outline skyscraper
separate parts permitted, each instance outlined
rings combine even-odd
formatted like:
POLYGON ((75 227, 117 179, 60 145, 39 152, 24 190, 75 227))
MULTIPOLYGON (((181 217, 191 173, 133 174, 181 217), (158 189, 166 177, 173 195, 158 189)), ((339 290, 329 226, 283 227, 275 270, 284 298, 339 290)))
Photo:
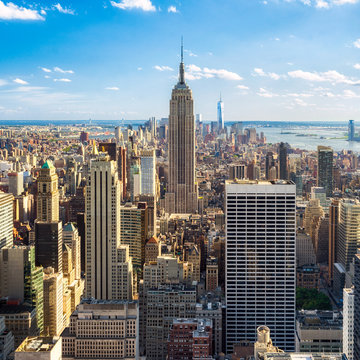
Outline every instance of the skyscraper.
POLYGON ((221 97, 221 93, 220 96, 220 98, 218 102, 217 103, 217 114, 218 130, 219 132, 224 129, 224 104, 221 97))
POLYGON ((344 288, 343 291, 343 351, 346 356, 348 360, 354 360, 353 354, 354 342, 354 288, 344 288))
POLYGON ((288 178, 288 151, 287 146, 285 143, 281 142, 279 146, 279 178, 283 180, 287 180, 288 178))
POLYGON ((142 150, 140 155, 141 165, 141 195, 151 195, 155 196, 155 176, 156 172, 155 165, 155 153, 154 149, 150 149, 146 150, 142 150))
POLYGON ((318 158, 317 181, 317 186, 325 188, 327 197, 331 197, 333 190, 333 152, 332 148, 324 146, 318 146, 318 158))
POLYGON ((8 247, 13 245, 13 217, 14 219, 13 210, 13 194, 0 193, 0 249, 4 247, 8 247))
POLYGON ((38 187, 37 210, 37 220, 45 222, 55 222, 59 221, 59 204, 58 181, 58 177, 56 173, 56 169, 50 161, 46 161, 42 167, 39 176, 37 180, 38 187))
POLYGON ((328 262, 329 280, 331 284, 333 280, 334 270, 334 264, 336 263, 337 259, 338 234, 339 212, 339 199, 334 199, 329 207, 329 258, 328 262))
POLYGON ((86 296, 98 299, 117 299, 118 283, 117 278, 118 274, 117 267, 117 250, 120 245, 120 204, 121 190, 115 161, 110 161, 109 156, 105 155, 101 155, 91 161, 86 190, 86 296))
POLYGON ((348 129, 348 139, 349 141, 353 141, 355 136, 355 131, 354 120, 349 120, 348 129))
POLYGON ((295 343, 295 288, 296 284, 295 269, 296 205, 295 206, 296 187, 293 183, 286 181, 275 182, 239 180, 237 181, 227 181, 225 186, 226 196, 226 299, 227 306, 226 317, 226 336, 227 352, 233 352, 233 345, 243 340, 256 342, 256 328, 262 324, 267 324, 274 335, 274 342, 282 349, 289 351, 294 351, 295 343))
POLYGON ((165 199, 165 205, 167 213, 195 213, 197 210, 197 202, 198 198, 195 174, 195 127, 192 92, 188 85, 185 82, 185 68, 183 60, 183 46, 181 49, 181 61, 179 69, 179 80, 172 91, 172 97, 170 101, 169 130, 169 176, 168 187, 165 199))
POLYGON ((360 359, 360 312, 358 309, 360 309, 360 253, 355 255, 355 259, 354 264, 355 264, 354 289, 354 309, 356 309, 354 312, 354 328, 353 326, 354 333, 353 342, 354 340, 353 355, 353 359, 357 360, 360 359))

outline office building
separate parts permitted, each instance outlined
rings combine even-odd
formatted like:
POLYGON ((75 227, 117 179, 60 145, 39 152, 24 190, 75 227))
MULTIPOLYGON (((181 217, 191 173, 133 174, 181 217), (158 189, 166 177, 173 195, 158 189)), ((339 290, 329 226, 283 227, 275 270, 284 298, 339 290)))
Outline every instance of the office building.
POLYGON ((318 289, 320 284, 320 268, 316 265, 302 265, 304 266, 297 267, 297 287, 305 288, 310 289, 318 289))
POLYGON ((64 327, 64 314, 63 297, 64 293, 63 284, 63 274, 54 272, 54 268, 48 268, 44 270, 44 334, 51 336, 60 336, 61 333, 64 327))
POLYGON ((356 360, 360 359, 360 311, 357 310, 360 309, 360 254, 359 252, 355 255, 354 266, 354 335, 353 339, 354 343, 353 354, 353 359, 356 360))
POLYGON ((157 215, 157 211, 156 196, 152 195, 139 195, 136 199, 135 205, 139 202, 146 203, 147 205, 147 215, 148 233, 147 237, 156 236, 157 232, 156 225, 157 215))
POLYGON ((58 178, 55 167, 50 161, 46 161, 40 170, 37 180, 38 195, 37 200, 37 219, 38 221, 50 223, 59 221, 59 201, 58 182, 58 178))
POLYGON ((8 173, 9 185, 9 191, 7 191, 15 196, 18 196, 22 194, 24 190, 24 176, 23 172, 10 172, 12 173, 8 173))
POLYGON ((167 356, 167 360, 194 359, 208 359, 212 357, 212 322, 208 319, 180 319, 174 319, 169 332, 169 337, 167 343, 168 347, 167 356))
POLYGON ((338 234, 339 212, 339 199, 333 199, 329 207, 329 250, 328 248, 329 256, 328 262, 329 280, 330 284, 332 284, 334 272, 334 265, 337 261, 338 234))
POLYGON ((161 250, 160 246, 159 241, 156 237, 151 237, 147 242, 145 246, 145 263, 156 262, 159 255, 160 256, 161 254, 161 250))
POLYGON ((62 339, 57 337, 42 337, 27 337, 15 351, 15 360, 63 360, 62 353, 62 339))
POLYGON ((4 248, 0 250, 0 296, 12 299, 18 299, 21 303, 25 303, 36 308, 37 325, 41 333, 43 330, 43 273, 43 268, 35 266, 35 250, 34 246, 18 246, 20 247, 4 248))
POLYGON ((4 247, 9 247, 13 245, 13 221, 14 217, 13 212, 13 194, 0 193, 0 249, 4 247))
POLYGON ((57 272, 62 272, 62 254, 63 240, 62 221, 51 222, 47 222, 35 220, 35 249, 36 265, 44 268, 51 267, 57 272))
POLYGON ((69 223, 64 225, 62 232, 63 236, 63 243, 67 245, 71 248, 72 252, 72 266, 74 267, 75 273, 74 278, 76 279, 80 279, 81 277, 81 245, 78 230, 72 223, 69 223))
POLYGON ((118 291, 117 300, 132 300, 134 295, 135 289, 133 285, 133 279, 134 279, 132 259, 129 255, 129 245, 120 245, 117 250, 117 261, 118 277, 117 275, 118 280, 117 285, 118 291))
POLYGON ((353 141, 355 137, 355 127, 354 120, 349 120, 348 127, 348 141, 353 141))
POLYGON ((165 360, 167 353, 167 342, 170 328, 174 319, 181 318, 194 318, 196 305, 196 292, 195 288, 187 288, 183 285, 164 285, 154 289, 149 289, 147 292, 146 315, 146 358, 149 360, 165 360))
POLYGON ((221 132, 224 128, 224 104, 222 100, 221 96, 220 94, 220 98, 218 102, 217 103, 217 117, 218 131, 221 132))
POLYGON ((104 155, 96 158, 91 161, 86 190, 86 296, 98 299, 107 299, 109 300, 118 298, 118 287, 117 250, 120 245, 120 211, 121 185, 119 180, 115 161, 110 161, 109 157, 104 155))
POLYGON ((279 347, 285 350, 293 351, 295 343, 295 297, 296 277, 295 260, 296 210, 295 198, 296 188, 292 182, 282 180, 277 182, 263 181, 240 181, 227 181, 225 185, 226 199, 226 299, 227 306, 226 323, 227 353, 233 351, 233 345, 243 340, 256 342, 256 327, 266 323, 273 333, 274 340, 279 347))
POLYGON ((333 152, 332 148, 318 145, 318 158, 317 181, 317 186, 325 188, 327 197, 331 197, 333 190, 333 152))
POLYGON ((206 291, 213 291, 217 289, 218 285, 218 263, 217 259, 213 257, 209 257, 206 262, 206 291))
POLYGON ((169 178, 167 192, 165 196, 165 208, 168 213, 196 213, 198 207, 197 202, 198 198, 195 173, 195 127, 192 92, 190 88, 185 82, 185 68, 183 60, 183 47, 182 50, 181 61, 179 71, 179 81, 172 91, 172 96, 170 102, 169 129, 169 178))
POLYGON ((247 176, 247 172, 246 165, 242 164, 238 165, 234 165, 230 166, 229 173, 229 178, 230 180, 239 179, 245 179, 247 176))
POLYGON ((297 313, 296 324, 296 352, 310 353, 317 352, 337 353, 342 351, 342 340, 343 336, 342 331, 342 318, 340 317, 340 313, 336 313, 332 311, 318 311, 302 310, 297 313))
POLYGON ((281 142, 279 146, 279 178, 283 180, 288 180, 289 175, 288 172, 288 151, 287 144, 281 142))
POLYGON ((120 210, 121 218, 121 229, 120 233, 121 239, 121 244, 125 244, 129 246, 130 254, 133 262, 133 266, 141 270, 145 260, 145 245, 148 238, 147 209, 146 203, 138 203, 137 206, 127 202, 120 210))
POLYGON ((95 359, 123 359, 130 360, 139 358, 138 334, 139 320, 138 304, 135 302, 131 302, 115 300, 110 301, 106 300, 84 299, 71 316, 70 321, 70 325, 62 332, 62 352, 63 360, 86 360, 90 358, 95 359))
POLYGON ((149 149, 147 150, 142 150, 140 154, 141 168, 141 195, 151 195, 156 196, 155 181, 156 170, 155 167, 155 149, 149 149))
POLYGON ((14 351, 14 337, 11 331, 10 331, 6 328, 5 321, 4 317, 0 317, 0 360, 7 360, 10 353, 14 351))
POLYGON ((296 234, 296 252, 297 266, 301 266, 305 265, 314 264, 316 263, 316 260, 314 248, 312 241, 309 235, 304 232, 306 231, 298 229, 297 233, 296 234))
POLYGON ((354 307, 354 294, 355 296, 354 288, 344 288, 343 291, 343 347, 342 351, 346 356, 348 360, 354 360, 354 314, 355 316, 354 307))

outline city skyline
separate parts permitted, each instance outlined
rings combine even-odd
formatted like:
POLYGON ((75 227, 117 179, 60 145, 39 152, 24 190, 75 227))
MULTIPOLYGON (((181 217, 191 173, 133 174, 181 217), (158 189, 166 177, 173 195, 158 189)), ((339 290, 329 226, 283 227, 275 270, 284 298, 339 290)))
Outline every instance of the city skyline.
POLYGON ((77 0, 51 4, 43 2, 0 2, 0 31, 7 34, 1 51, 0 90, 1 94, 0 119, 12 120, 37 119, 53 120, 60 119, 144 119, 150 116, 168 117, 168 93, 176 77, 176 69, 179 58, 177 45, 183 33, 185 41, 185 57, 187 78, 193 90, 196 101, 195 113, 202 113, 205 119, 216 120, 216 103, 221 89, 226 105, 227 120, 302 121, 307 120, 340 121, 358 117, 360 112, 355 105, 360 94, 357 86, 360 82, 359 68, 360 34, 355 25, 360 8, 358 0, 229 1, 221 5, 211 1, 189 2, 154 0, 119 0, 87 5, 77 0), (174 27, 176 31, 163 31, 174 27), (210 19, 217 19, 214 26, 210 19))

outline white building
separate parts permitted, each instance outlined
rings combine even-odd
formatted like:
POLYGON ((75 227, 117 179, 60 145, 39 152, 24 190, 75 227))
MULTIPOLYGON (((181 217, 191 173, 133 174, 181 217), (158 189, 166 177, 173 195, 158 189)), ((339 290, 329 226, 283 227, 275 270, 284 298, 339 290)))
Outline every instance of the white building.
POLYGON ((9 183, 9 188, 8 192, 14 195, 15 196, 21 195, 24 190, 24 173, 22 172, 10 172, 12 173, 8 173, 9 183))
POLYGON ((8 247, 13 245, 13 195, 5 193, 0 193, 0 249, 4 247, 8 247))
POLYGON ((15 360, 62 360, 62 338, 52 337, 27 337, 18 348, 15 352, 15 360))
POLYGON ((348 360, 354 360, 354 354, 353 350, 354 346, 354 288, 344 288, 343 291, 343 352, 346 356, 348 360))
POLYGON ((156 195, 155 178, 156 171, 155 164, 155 153, 154 148, 150 150, 142 150, 140 157, 141 157, 141 195, 156 195))
POLYGON ((275 344, 286 351, 294 351, 295 343, 295 302, 296 274, 295 270, 296 208, 295 200, 296 194, 296 186, 290 181, 261 181, 240 180, 226 182, 226 302, 227 306, 226 317, 226 323, 227 353, 233 352, 233 345, 243 340, 256 341, 256 327, 266 324, 271 330, 275 344))

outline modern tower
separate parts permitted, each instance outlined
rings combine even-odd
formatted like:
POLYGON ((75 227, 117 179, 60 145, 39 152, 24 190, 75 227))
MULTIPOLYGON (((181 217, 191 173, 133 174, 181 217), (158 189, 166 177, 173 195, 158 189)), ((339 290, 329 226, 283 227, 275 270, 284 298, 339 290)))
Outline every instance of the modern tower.
POLYGON ((353 141, 355 137, 355 127, 354 120, 349 120, 348 129, 348 141, 353 141))
POLYGON ((13 216, 14 218, 13 211, 13 195, 5 193, 0 193, 0 249, 4 247, 9 247, 13 245, 13 216))
POLYGON ((279 146, 279 178, 283 180, 287 180, 288 178, 288 151, 287 146, 285 143, 281 142, 279 146))
POLYGON ((165 205, 167 213, 195 213, 198 208, 197 202, 198 197, 195 174, 195 127, 192 92, 185 80, 185 68, 183 60, 183 45, 181 48, 181 61, 179 69, 179 80, 172 91, 172 96, 170 102, 169 129, 169 176, 168 187, 165 199, 165 205))
POLYGON ((353 354, 353 359, 357 360, 360 359, 360 311, 357 310, 360 308, 360 252, 355 255, 354 265, 355 263, 354 288, 354 309, 357 309, 354 312, 354 324, 353 328, 354 332, 353 343, 354 341, 353 354))
POLYGON ((155 163, 155 153, 154 149, 149 149, 145 150, 142 150, 140 154, 141 166, 141 195, 151 195, 155 196, 155 176, 156 172, 155 163))
POLYGON ((333 190, 333 152, 332 148, 324 146, 318 146, 318 158, 317 181, 317 187, 325 187, 327 197, 331 197, 333 190))
POLYGON ((98 299, 117 299, 118 283, 117 278, 118 274, 117 267, 117 250, 120 245, 120 210, 121 184, 119 180, 115 161, 110 161, 109 155, 101 155, 91 161, 89 175, 87 180, 86 195, 86 296, 98 299))
POLYGON ((226 316, 226 344, 228 353, 233 352, 233 345, 245 340, 256 342, 256 329, 263 324, 267 325, 271 330, 275 344, 286 351, 295 351, 295 318, 296 258, 295 254, 296 222, 296 186, 290 181, 264 181, 236 180, 226 182, 225 188, 226 194, 226 300, 227 307, 226 316))
POLYGON ((221 93, 220 96, 220 98, 218 102, 217 103, 217 114, 218 130, 219 132, 224 129, 224 104, 221 97, 221 93))

